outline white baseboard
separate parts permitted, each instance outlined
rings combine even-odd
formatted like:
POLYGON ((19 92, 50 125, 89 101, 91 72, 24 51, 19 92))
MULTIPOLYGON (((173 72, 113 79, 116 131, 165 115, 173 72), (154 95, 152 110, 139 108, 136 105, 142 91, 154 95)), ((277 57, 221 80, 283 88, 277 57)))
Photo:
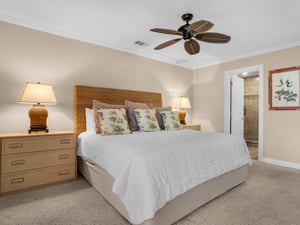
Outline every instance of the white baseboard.
POLYGON ((263 157, 259 160, 266 163, 267 163, 276 165, 286 167, 295 169, 299 169, 300 171, 300 164, 296 163, 290 162, 279 160, 268 158, 263 157))

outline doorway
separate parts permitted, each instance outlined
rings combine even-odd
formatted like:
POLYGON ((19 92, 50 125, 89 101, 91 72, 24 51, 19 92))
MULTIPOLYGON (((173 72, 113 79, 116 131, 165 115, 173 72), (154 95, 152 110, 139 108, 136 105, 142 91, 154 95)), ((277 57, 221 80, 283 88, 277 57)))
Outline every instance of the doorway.
POLYGON ((241 136, 245 139, 252 158, 260 160, 262 159, 263 133, 263 65, 258 65, 252 67, 242 68, 225 72, 224 83, 225 96, 224 103, 224 132, 227 133, 241 136))
POLYGON ((248 74, 245 76, 241 75, 244 80, 244 127, 244 138, 247 144, 252 159, 258 159, 258 135, 259 129, 258 131, 259 117, 259 80, 258 75, 254 71, 252 76, 252 74, 248 74))

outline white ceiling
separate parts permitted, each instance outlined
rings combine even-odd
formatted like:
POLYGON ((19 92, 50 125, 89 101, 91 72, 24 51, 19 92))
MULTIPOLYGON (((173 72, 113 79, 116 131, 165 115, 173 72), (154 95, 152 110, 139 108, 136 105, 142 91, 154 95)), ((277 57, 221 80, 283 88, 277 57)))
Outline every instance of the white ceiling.
POLYGON ((0 20, 75 39, 135 54, 193 69, 249 56, 300 45, 300 0, 179 0, 111 0, 107 1, 101 0, 0 0, 0 20), (193 22, 204 19, 212 22, 216 25, 209 31, 223 33, 231 36, 231 41, 226 44, 213 44, 200 42, 201 49, 199 54, 191 56, 185 52, 182 41, 162 50, 153 50, 154 47, 163 42, 179 36, 155 33, 148 30, 155 27, 162 28, 176 29, 185 23, 181 20, 181 15, 188 12, 194 14, 193 22), (147 42, 147 46, 136 45, 135 41, 147 42))

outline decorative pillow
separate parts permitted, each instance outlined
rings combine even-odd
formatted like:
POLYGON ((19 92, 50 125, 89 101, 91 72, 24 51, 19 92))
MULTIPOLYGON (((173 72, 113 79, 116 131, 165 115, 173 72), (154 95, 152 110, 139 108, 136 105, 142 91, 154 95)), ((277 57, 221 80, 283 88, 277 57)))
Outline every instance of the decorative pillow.
POLYGON ((132 102, 128 100, 125 100, 125 105, 127 112, 129 126, 132 132, 133 131, 137 131, 139 130, 139 126, 138 126, 134 110, 137 109, 148 109, 152 107, 148 104, 144 103, 132 102))
POLYGON ((125 108, 117 109, 110 109, 98 108, 97 111, 97 115, 100 122, 101 134, 104 135, 123 134, 127 134, 131 133, 131 132, 128 125, 127 117, 125 108))
POLYGON ((166 107, 154 107, 156 110, 156 115, 159 125, 162 130, 165 129, 163 123, 160 113, 160 112, 167 111, 171 111, 172 109, 172 107, 170 106, 166 107))
POLYGON ((135 109, 134 111, 139 129, 139 131, 159 131, 161 130, 158 123, 156 116, 156 110, 154 109, 135 109))
POLYGON ((172 111, 164 111, 160 113, 160 114, 162 118, 163 124, 165 128, 165 130, 180 130, 182 129, 178 116, 178 112, 172 111))
POLYGON ((87 132, 91 132, 95 133, 95 123, 94 114, 93 110, 89 108, 85 108, 86 122, 86 130, 87 132))
POLYGON ((97 115, 97 110, 102 108, 103 109, 116 109, 125 108, 125 106, 123 105, 114 105, 101 102, 97 101, 98 100, 93 100, 93 107, 94 113, 95 127, 96 133, 101 133, 100 123, 99 118, 97 115))

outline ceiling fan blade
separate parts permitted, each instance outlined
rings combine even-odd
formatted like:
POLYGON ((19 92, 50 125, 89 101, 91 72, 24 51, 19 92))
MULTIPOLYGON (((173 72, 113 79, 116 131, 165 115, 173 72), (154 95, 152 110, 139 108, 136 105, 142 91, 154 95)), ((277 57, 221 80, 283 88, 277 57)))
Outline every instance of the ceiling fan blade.
POLYGON ((207 31, 213 27, 215 25, 209 21, 203 20, 199 20, 201 21, 197 21, 191 24, 190 25, 188 28, 188 32, 192 34, 199 34, 207 31))
POLYGON ((227 35, 219 33, 211 32, 206 32, 208 33, 197 34, 195 37, 197 40, 212 43, 226 43, 230 41, 231 39, 231 37, 227 35))
POLYGON ((176 38, 178 39, 173 39, 163 43, 159 45, 154 48, 156 50, 160 50, 161 49, 169 46, 176 43, 182 39, 183 38, 176 38))
POLYGON ((177 31, 175 30, 160 28, 152 28, 154 29, 150 29, 150 31, 161 33, 167 34, 178 35, 182 35, 182 32, 177 31))
POLYGON ((193 55, 199 53, 200 49, 200 45, 199 44, 196 40, 192 39, 188 40, 186 40, 184 44, 184 47, 187 52, 191 55, 193 55))

